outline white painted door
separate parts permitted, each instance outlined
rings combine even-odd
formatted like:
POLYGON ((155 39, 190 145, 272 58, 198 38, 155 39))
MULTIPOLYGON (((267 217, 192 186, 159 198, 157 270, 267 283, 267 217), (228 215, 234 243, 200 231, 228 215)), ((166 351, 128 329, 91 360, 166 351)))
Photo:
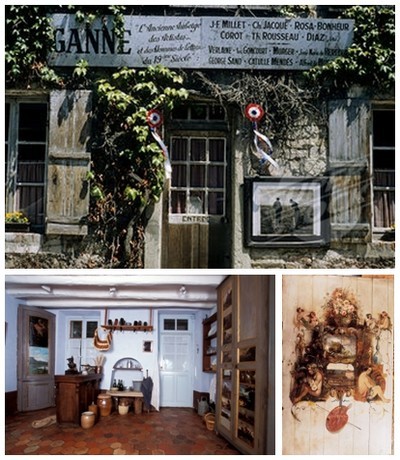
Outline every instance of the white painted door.
POLYGON ((160 407, 192 407, 193 403, 194 356, 193 351, 193 333, 192 329, 193 319, 192 315, 161 315, 160 321, 160 407))

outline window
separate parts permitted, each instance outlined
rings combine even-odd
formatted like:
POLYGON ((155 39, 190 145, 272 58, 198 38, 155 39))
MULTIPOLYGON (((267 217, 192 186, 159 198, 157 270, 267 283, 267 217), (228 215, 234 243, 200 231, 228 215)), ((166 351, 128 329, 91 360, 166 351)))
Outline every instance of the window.
POLYGON ((47 144, 47 103, 39 101, 21 101, 15 99, 6 101, 5 114, 5 151, 6 191, 6 211, 22 211, 30 218, 32 230, 40 230, 44 224, 45 167, 47 144))
POLYGON ((166 331, 188 331, 189 329, 189 320, 187 319, 163 318, 163 330, 166 331))
POLYGON ((375 229, 387 229, 395 223, 395 113, 393 109, 384 109, 378 108, 373 111, 373 128, 372 133, 373 153, 373 194, 374 216, 374 225, 375 229))
POLYGON ((94 365, 94 360, 98 353, 98 352, 94 347, 94 337, 95 331, 98 326, 99 322, 91 319, 72 319, 67 322, 67 336, 66 359, 72 356, 74 357, 74 361, 77 365, 78 370, 81 370, 82 365, 94 365))
POLYGON ((210 106, 201 104, 188 107, 178 108, 173 115, 175 120, 186 120, 185 132, 181 131, 178 135, 172 135, 170 141, 170 151, 172 170, 170 197, 170 215, 192 215, 215 216, 221 217, 225 215, 226 182, 226 139, 223 134, 213 130, 214 123, 223 122, 226 115, 220 106, 210 106))

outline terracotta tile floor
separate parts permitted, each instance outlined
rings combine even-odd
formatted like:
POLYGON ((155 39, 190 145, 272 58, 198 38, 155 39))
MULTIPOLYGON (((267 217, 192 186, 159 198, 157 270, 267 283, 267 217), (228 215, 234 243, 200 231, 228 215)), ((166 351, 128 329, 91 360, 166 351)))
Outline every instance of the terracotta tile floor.
POLYGON ((43 419, 56 413, 54 408, 6 417, 5 432, 5 455, 64 455, 68 454, 107 455, 143 454, 147 455, 180 454, 226 455, 239 454, 226 440, 206 428, 202 418, 191 409, 164 408, 157 412, 144 413, 138 416, 131 412, 126 415, 119 415, 116 411, 107 417, 102 417, 95 426, 89 429, 84 429, 79 426, 53 424, 47 427, 37 428, 32 428, 32 422, 43 419))

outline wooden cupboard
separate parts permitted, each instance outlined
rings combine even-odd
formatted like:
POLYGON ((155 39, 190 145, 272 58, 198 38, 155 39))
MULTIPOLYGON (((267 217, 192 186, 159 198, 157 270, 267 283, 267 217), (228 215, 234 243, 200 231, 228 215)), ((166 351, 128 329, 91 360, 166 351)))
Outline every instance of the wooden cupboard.
POLYGON ((99 383, 102 377, 102 374, 91 374, 87 375, 75 374, 68 375, 55 375, 56 397, 56 415, 58 423, 67 423, 80 424, 81 413, 88 410, 88 406, 93 402, 96 403, 99 392, 99 383))
POLYGON ((275 423, 274 386, 274 278, 270 276, 239 275, 227 277, 218 289, 218 319, 216 429, 219 434, 223 436, 243 454, 274 454, 275 423))

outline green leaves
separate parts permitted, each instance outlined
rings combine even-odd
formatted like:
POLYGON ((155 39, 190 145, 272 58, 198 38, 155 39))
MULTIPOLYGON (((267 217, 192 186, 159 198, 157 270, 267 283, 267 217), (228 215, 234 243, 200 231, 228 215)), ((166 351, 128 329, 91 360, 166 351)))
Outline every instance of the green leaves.
POLYGON ((158 201, 164 187, 164 156, 160 148, 151 135, 147 120, 147 114, 150 109, 168 110, 181 100, 187 97, 188 93, 182 86, 182 78, 175 72, 159 65, 138 71, 126 68, 119 69, 106 79, 102 79, 97 82, 97 91, 98 101, 96 117, 99 122, 99 138, 95 143, 103 147, 92 154, 93 164, 92 207, 91 220, 95 223, 97 234, 101 234, 112 255, 113 264, 125 264, 127 248, 135 247, 139 244, 131 240, 128 245, 125 240, 134 224, 134 234, 144 235, 141 226, 145 220, 145 209, 152 203, 158 201))
POLYGON ((394 88, 395 74, 395 16, 394 7, 372 6, 363 6, 357 5, 345 10, 344 17, 355 20, 353 43, 344 55, 322 66, 315 67, 305 74, 314 82, 328 88, 332 86, 339 89, 358 84, 379 91, 385 91, 394 88))

